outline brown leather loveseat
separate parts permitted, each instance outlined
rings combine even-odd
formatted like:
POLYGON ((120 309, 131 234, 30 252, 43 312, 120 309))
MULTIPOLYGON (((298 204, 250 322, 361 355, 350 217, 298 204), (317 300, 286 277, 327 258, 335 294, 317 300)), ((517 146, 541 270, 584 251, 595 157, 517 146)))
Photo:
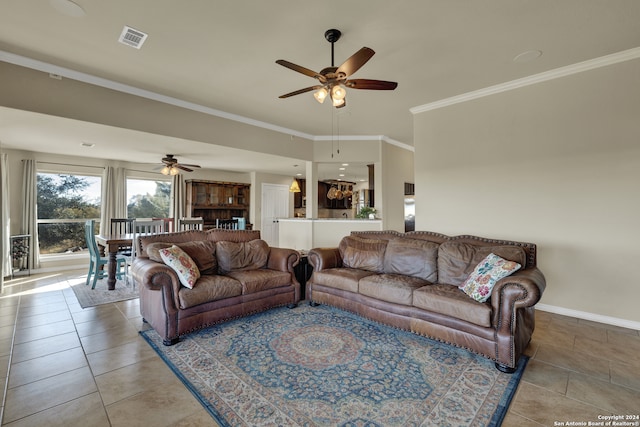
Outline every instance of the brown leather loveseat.
POLYGON ((296 306, 300 299, 300 285, 295 277, 293 268, 299 263, 299 253, 293 249, 271 248, 260 238, 260 232, 256 230, 226 230, 215 229, 206 231, 188 231, 148 236, 140 236, 137 240, 138 255, 132 264, 132 274, 140 294, 140 308, 143 319, 151 325, 163 339, 165 345, 175 344, 181 335, 233 318, 244 316, 279 306, 296 306), (162 261, 158 251, 176 244, 197 264, 200 276, 191 290, 182 285, 176 272, 162 261))
POLYGON ((459 236, 451 237, 437 233, 420 231, 404 233, 383 231, 379 232, 355 232, 342 239, 338 248, 315 248, 308 253, 308 260, 315 270, 307 284, 306 293, 311 305, 321 303, 338 307, 386 324, 471 350, 496 362, 496 367, 503 372, 514 372, 521 355, 530 341, 534 328, 534 306, 540 299, 546 285, 544 276, 536 266, 536 244, 497 240, 471 236, 459 236), (519 264, 521 268, 510 275, 497 281, 486 302, 479 302, 458 288, 490 253, 519 264))

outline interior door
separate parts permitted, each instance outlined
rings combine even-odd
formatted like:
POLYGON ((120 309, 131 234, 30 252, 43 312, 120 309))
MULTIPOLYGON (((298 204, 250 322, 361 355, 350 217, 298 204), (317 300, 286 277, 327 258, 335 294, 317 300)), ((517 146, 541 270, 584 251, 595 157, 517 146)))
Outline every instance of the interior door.
POLYGON ((289 207, 289 195, 288 186, 275 184, 270 184, 262 183, 262 200, 261 233, 261 238, 267 242, 271 247, 278 247, 279 241, 279 235, 278 218, 284 218, 288 217, 289 207))

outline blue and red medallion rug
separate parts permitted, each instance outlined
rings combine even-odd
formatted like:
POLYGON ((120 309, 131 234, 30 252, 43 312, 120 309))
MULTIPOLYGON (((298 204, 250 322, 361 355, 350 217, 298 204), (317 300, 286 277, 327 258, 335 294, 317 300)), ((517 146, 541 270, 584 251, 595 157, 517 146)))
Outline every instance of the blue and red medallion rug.
POLYGON ((280 308, 234 320, 182 337, 178 344, 167 348, 154 330, 140 332, 221 426, 334 426, 355 427, 396 426, 500 426, 526 364, 526 358, 522 359, 517 372, 511 375, 499 372, 491 361, 464 350, 379 324, 350 313, 325 306, 312 307, 302 304, 296 309, 280 308))

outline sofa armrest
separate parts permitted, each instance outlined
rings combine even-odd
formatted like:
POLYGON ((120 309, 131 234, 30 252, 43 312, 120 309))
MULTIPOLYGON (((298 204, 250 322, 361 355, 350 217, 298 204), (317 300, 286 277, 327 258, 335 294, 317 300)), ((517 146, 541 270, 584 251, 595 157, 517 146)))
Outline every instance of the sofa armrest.
POLYGON ((294 278, 294 267, 299 264, 300 257, 299 252, 293 249, 283 248, 271 247, 267 264, 267 268, 269 269, 286 272, 290 272, 294 278))
POLYGON ((537 267, 518 271, 511 275, 498 281, 492 291, 491 298, 491 303, 493 311, 493 324, 498 330, 498 332, 510 333, 511 325, 514 313, 519 308, 533 307, 540 300, 546 286, 546 281, 544 275, 537 267))
POLYGON ((342 267, 342 259, 338 248, 314 248, 309 251, 308 256, 308 261, 314 269, 314 271, 318 271, 326 269, 342 267))
POLYGON ((179 302, 178 295, 181 285, 178 277, 174 270, 164 264, 153 261, 147 258, 135 258, 132 265, 132 273, 135 283, 149 291, 163 292, 167 313, 179 310, 179 302))

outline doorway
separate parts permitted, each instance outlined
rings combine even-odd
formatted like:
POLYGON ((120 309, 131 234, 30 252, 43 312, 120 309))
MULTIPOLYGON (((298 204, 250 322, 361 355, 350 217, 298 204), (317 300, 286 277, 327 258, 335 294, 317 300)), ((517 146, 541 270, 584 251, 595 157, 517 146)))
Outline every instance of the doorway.
POLYGON ((271 247, 278 247, 279 243, 279 233, 278 218, 285 218, 289 216, 289 198, 290 198, 288 186, 284 185, 262 183, 262 190, 261 238, 267 242, 271 247))

